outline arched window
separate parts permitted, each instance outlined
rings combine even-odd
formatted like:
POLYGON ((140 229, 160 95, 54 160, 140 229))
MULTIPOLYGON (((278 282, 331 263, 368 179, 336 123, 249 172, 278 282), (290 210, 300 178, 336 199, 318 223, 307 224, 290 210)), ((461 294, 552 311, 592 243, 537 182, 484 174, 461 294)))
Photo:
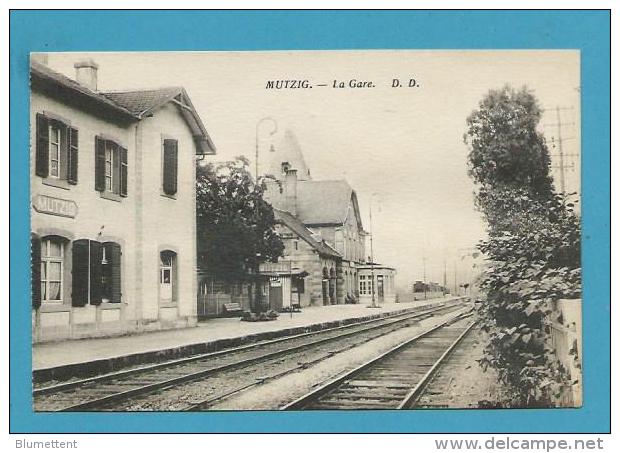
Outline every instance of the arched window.
POLYGON ((159 287, 160 302, 165 303, 169 303, 176 302, 178 290, 177 267, 177 254, 173 251, 169 250, 160 251, 160 272, 159 279, 160 289, 159 287))

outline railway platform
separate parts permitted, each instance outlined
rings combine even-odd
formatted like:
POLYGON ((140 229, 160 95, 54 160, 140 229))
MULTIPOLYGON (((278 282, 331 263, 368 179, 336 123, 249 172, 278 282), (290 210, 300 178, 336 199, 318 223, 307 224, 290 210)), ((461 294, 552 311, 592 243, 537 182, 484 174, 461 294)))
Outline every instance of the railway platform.
POLYGON ((275 321, 261 322, 243 322, 236 318, 216 318, 201 322, 195 327, 113 337, 81 339, 35 344, 32 349, 33 380, 44 381, 105 373, 142 364, 175 359, 195 354, 199 354, 310 331, 316 331, 413 310, 426 306, 430 307, 455 298, 451 297, 401 303, 384 304, 378 308, 370 308, 360 304, 302 308, 302 312, 290 314, 282 313, 275 321))

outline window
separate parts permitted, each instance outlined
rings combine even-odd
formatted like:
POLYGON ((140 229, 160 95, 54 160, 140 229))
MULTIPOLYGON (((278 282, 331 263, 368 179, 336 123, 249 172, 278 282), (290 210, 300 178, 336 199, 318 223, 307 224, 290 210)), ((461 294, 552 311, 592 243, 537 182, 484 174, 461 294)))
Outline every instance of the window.
POLYGON ((122 197, 127 197, 128 170, 127 159, 127 149, 112 140, 101 137, 95 137, 95 151, 96 155, 95 164, 95 189, 100 192, 119 195, 122 197))
POLYGON ((163 146, 162 187, 164 194, 170 196, 175 195, 177 191, 178 155, 178 141, 174 139, 163 139, 163 146))
POLYGON ((64 261, 64 244, 59 238, 51 237, 47 237, 42 240, 41 245, 40 280, 41 290, 41 299, 42 303, 52 303, 61 304, 63 301, 63 283, 64 261))
POLYGON ((52 180, 64 180, 70 184, 77 184, 78 176, 78 130, 57 119, 48 117, 47 115, 40 113, 36 115, 36 141, 35 174, 41 177, 52 180))
POLYGON ((114 166, 114 161, 115 151, 112 144, 108 142, 105 149, 105 178, 106 182, 105 186, 107 191, 114 192, 114 176, 113 172, 114 166))
POLYGON ((60 129, 57 124, 49 124, 49 177, 60 178, 60 163, 61 143, 60 136, 61 134, 60 129))
POLYGON ((366 291, 366 276, 362 275, 360 275, 359 278, 359 291, 361 295, 363 295, 367 294, 366 291))

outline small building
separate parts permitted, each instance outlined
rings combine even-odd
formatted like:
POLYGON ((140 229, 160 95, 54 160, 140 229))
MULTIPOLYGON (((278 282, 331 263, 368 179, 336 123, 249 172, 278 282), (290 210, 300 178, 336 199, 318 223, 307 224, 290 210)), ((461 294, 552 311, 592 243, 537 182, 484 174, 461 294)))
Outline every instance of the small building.
POLYGON ((32 281, 32 332, 34 342, 118 334, 196 325, 196 242, 195 157, 215 153, 215 148, 186 91, 180 87, 102 93, 97 86, 98 65, 90 60, 77 62, 75 80, 53 70, 43 62, 32 60, 30 69, 31 87, 30 107, 31 135, 30 158, 32 281))
POLYGON ((380 304, 385 303, 392 303, 396 302, 395 280, 396 271, 394 268, 372 263, 358 266, 359 296, 360 303, 371 304, 374 296, 376 303, 380 304))
POLYGON ((295 266, 293 262, 280 260, 278 263, 261 263, 259 270, 260 276, 267 279, 267 308, 276 311, 289 311, 296 310, 302 307, 302 298, 305 293, 305 279, 309 273, 295 266))

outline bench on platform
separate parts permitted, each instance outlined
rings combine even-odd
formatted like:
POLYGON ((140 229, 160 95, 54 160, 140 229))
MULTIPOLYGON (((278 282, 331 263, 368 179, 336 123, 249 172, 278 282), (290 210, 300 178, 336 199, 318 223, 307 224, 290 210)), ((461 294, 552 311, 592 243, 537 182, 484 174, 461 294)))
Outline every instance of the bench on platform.
POLYGON ((235 302, 230 302, 232 303, 227 303, 223 304, 223 308, 225 316, 226 315, 231 315, 242 314, 243 310, 243 309, 240 304, 235 302))

